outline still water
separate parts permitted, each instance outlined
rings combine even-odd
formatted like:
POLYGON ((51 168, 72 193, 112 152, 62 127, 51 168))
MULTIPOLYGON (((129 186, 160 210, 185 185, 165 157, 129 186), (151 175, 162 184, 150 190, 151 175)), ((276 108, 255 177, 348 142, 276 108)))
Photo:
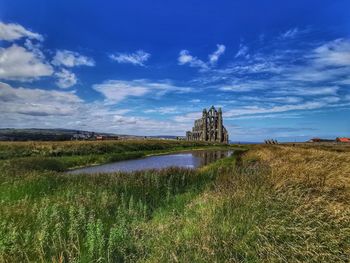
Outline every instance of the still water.
POLYGON ((195 151, 163 155, 153 156, 137 159, 122 161, 101 165, 83 168, 70 171, 67 173, 73 174, 77 174, 86 173, 90 174, 95 173, 102 173, 119 172, 117 171, 126 172, 130 172, 142 170, 153 169, 160 169, 169 167, 173 167, 196 168, 204 166, 217 160, 222 158, 231 156, 233 152, 232 150, 207 150, 203 151, 195 151))

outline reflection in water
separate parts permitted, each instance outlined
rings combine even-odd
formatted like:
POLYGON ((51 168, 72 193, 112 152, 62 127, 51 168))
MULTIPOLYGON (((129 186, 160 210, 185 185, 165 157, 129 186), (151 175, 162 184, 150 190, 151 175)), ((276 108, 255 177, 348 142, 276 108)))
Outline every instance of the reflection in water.
POLYGON ((192 155, 200 160, 200 165, 196 167, 201 167, 211 163, 219 159, 220 159, 231 156, 233 152, 231 151, 195 151, 191 153, 193 154, 192 155))
POLYGON ((90 167, 83 168, 70 171, 68 173, 72 174, 89 173, 104 173, 121 171, 124 172, 129 172, 150 169, 160 169, 170 167, 196 168, 204 166, 217 160, 222 158, 227 157, 232 155, 233 151, 224 150, 216 151, 195 151, 182 153, 153 156, 148 157, 139 159, 122 161, 113 163, 90 167))

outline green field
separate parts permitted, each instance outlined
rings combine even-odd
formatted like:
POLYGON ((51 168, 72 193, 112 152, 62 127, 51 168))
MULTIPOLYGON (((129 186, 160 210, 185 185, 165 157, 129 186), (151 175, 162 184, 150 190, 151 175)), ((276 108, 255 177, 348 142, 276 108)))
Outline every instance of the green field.
POLYGON ((218 148, 223 146, 204 143, 150 140, 117 142, 0 143, 0 262, 348 262, 350 253, 350 152, 347 147, 335 147, 285 146, 252 146, 246 151, 237 148, 235 155, 197 170, 173 168, 157 171, 95 175, 68 175, 63 172, 70 168, 144 156, 150 154, 169 152, 197 148, 218 148))

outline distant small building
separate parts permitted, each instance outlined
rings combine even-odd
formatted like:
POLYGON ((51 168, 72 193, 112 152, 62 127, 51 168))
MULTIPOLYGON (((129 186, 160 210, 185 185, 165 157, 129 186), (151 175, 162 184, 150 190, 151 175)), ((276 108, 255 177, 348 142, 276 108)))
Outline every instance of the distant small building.
POLYGON ((313 138, 308 141, 309 142, 321 142, 321 139, 319 138, 313 138))
POLYGON ((343 138, 341 138, 340 137, 336 138, 337 143, 338 142, 345 143, 350 143, 350 138, 341 137, 343 138))
POLYGON ((93 134, 88 132, 80 132, 78 131, 77 133, 72 135, 71 140, 88 140, 92 138, 93 136, 93 134))
POLYGON ((95 140, 101 141, 102 140, 119 140, 119 136, 109 135, 96 135, 95 138, 95 140))
POLYGON ((329 139, 316 138, 318 137, 314 138, 313 138, 308 141, 309 142, 315 143, 316 142, 335 142, 335 140, 329 139))

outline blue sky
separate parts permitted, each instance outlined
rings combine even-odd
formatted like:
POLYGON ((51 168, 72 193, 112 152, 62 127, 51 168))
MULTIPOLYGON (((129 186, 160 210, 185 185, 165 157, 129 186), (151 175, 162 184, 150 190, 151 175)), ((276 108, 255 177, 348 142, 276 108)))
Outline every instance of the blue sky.
POLYGON ((183 135, 200 115, 203 107, 222 106, 225 124, 233 141, 261 141, 267 138, 276 138, 283 141, 301 141, 313 137, 323 137, 350 136, 350 1, 344 1, 190 1, 38 1, 0 0, 0 127, 30 128, 68 128, 140 135, 183 135))

